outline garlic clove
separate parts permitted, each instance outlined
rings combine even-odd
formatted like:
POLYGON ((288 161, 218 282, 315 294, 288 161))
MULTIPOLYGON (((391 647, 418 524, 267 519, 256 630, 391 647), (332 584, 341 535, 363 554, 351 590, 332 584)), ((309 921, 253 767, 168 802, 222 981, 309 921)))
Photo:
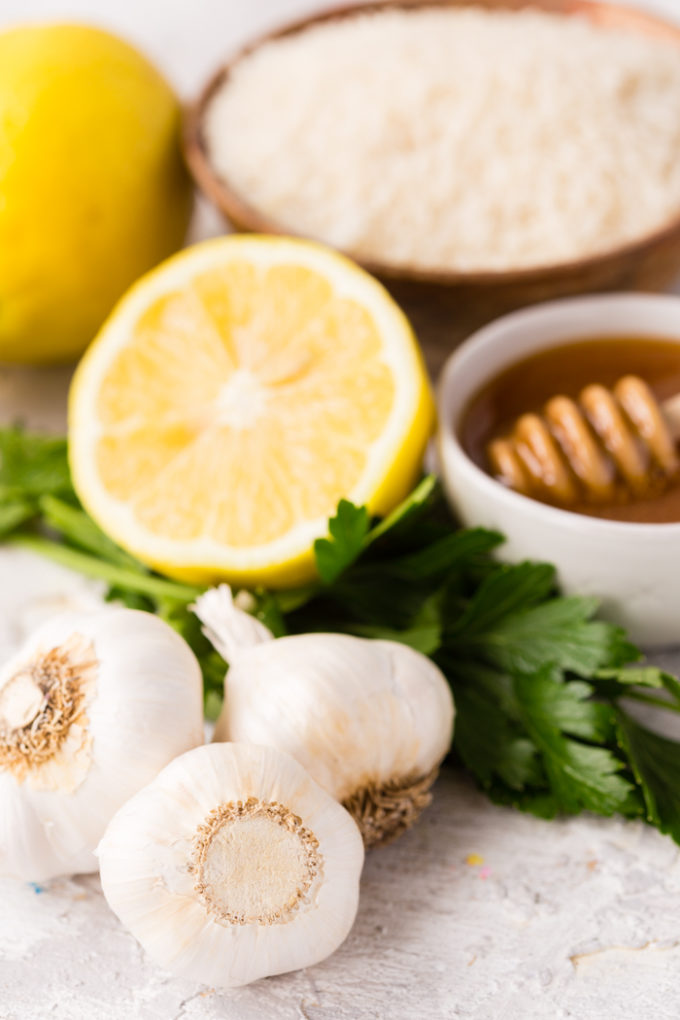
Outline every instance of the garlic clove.
POLYGON ((94 871, 98 867, 93 851, 111 817, 122 803, 159 772, 174 757, 202 742, 202 680, 199 665, 187 644, 166 623, 151 614, 113 607, 90 613, 59 615, 43 625, 0 671, 0 872, 42 882, 58 875, 94 871))
POLYGON ((201 596, 194 611, 207 626, 206 632, 221 650, 235 649, 225 683, 225 701, 213 739, 266 744, 293 755, 320 785, 346 806, 358 823, 367 846, 387 843, 410 827, 431 799, 430 788, 451 745, 455 709, 450 688, 439 668, 427 657, 402 644, 338 634, 305 634, 265 641, 259 636, 248 645, 245 617, 222 586, 201 596))
POLYGON ((215 744, 190 751, 168 765, 157 778, 121 808, 109 825, 98 849, 103 890, 109 905, 157 963, 181 975, 214 986, 235 987, 271 975, 310 966, 333 952, 350 932, 356 913, 364 851, 359 831, 347 812, 316 784, 297 761, 272 748, 232 744, 215 744))

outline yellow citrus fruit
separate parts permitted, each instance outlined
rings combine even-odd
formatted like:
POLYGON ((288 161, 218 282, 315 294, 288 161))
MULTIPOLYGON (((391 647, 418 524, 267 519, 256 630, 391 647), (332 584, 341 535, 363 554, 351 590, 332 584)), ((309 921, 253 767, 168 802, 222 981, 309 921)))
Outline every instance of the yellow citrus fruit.
POLYGON ((169 86, 148 61, 123 41, 99 29, 71 24, 43 24, 12 28, 0 33, 0 361, 39 363, 70 360, 79 354, 92 338, 119 297, 136 278, 183 244, 191 206, 191 191, 179 148, 180 108, 169 86))
POLYGON ((314 577, 312 545, 327 529, 327 521, 342 496, 384 514, 406 495, 417 477, 434 417, 433 402, 421 356, 406 318, 379 283, 347 259, 311 242, 269 237, 229 236, 197 245, 172 258, 142 279, 119 304, 79 365, 70 394, 70 461, 76 490, 91 515, 114 540, 148 564, 182 580, 210 583, 225 579, 235 584, 281 586, 314 577))

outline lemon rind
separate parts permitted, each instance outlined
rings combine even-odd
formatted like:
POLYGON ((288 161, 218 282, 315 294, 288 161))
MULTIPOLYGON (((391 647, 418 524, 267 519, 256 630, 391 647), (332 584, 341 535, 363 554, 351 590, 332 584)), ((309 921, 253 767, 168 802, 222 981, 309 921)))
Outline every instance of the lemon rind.
POLYGON ((209 583, 226 577, 234 583, 292 584, 314 577, 312 542, 327 531, 326 517, 302 522, 275 541, 258 546, 234 547, 203 537, 185 542, 162 538, 138 523, 130 506, 108 495, 95 470, 95 448, 102 432, 97 411, 97 398, 110 364, 128 341, 132 326, 154 298, 183 285, 191 278, 229 258, 251 260, 260 267, 297 264, 320 272, 329 279, 337 296, 357 299, 373 316, 383 343, 383 356, 395 379, 396 397, 386 427, 371 448, 364 473, 347 497, 358 505, 367 504, 372 513, 385 513, 405 496, 417 475, 424 448, 434 424, 433 402, 419 348, 408 320, 380 283, 343 256, 313 242, 269 236, 230 235, 201 243, 172 257, 141 278, 118 303, 83 358, 74 376, 69 401, 69 457, 75 488, 89 513, 115 541, 146 563, 172 576, 209 583))

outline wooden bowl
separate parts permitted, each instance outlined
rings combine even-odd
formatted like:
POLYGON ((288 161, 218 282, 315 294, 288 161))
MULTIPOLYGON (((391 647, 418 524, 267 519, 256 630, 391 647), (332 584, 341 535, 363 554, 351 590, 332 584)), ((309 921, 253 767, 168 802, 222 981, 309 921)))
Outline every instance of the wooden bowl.
MULTIPOLYGON (((577 260, 510 271, 435 271, 380 262, 358 260, 369 271, 380 279, 406 308, 415 321, 416 328, 447 349, 474 328, 508 310, 536 302, 574 294, 616 290, 658 290, 669 284, 680 271, 680 213, 662 228, 622 246, 577 260)), ((489 9, 518 10, 529 7, 567 16, 578 14, 597 24, 673 41, 680 47, 680 28, 656 16, 616 4, 587 0, 377 0, 335 8, 297 21, 254 40, 239 51, 210 78, 195 104, 187 110, 184 127, 185 158, 198 186, 237 230, 284 235, 293 232, 267 217, 215 172, 208 157, 202 129, 204 112, 214 93, 226 82, 237 63, 266 42, 300 32, 313 25, 346 19, 366 12, 423 7, 451 7, 475 5, 489 9)))

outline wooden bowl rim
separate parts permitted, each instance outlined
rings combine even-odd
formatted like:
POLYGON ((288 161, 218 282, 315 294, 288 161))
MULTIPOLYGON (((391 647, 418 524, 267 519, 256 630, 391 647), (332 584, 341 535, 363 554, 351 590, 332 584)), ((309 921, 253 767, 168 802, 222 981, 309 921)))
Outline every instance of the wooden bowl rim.
MULTIPOLYGON (((240 47, 208 79, 197 99, 185 108, 182 137, 185 160, 199 188, 238 229, 256 233, 311 238, 279 224, 259 211, 212 168, 205 146, 202 129, 204 112, 214 94, 228 78, 236 65, 266 43, 302 32, 316 25, 387 10, 473 6, 494 10, 511 10, 536 9, 565 16, 582 15, 594 22, 615 25, 620 18, 620 24, 653 36, 675 39, 680 47, 680 26, 656 14, 606 0, 366 0, 360 3, 343 4, 290 21, 272 30, 259 34, 240 47)), ((583 258, 510 270, 475 270, 471 271, 427 269, 402 263, 396 264, 358 258, 348 249, 335 249, 385 281, 404 281, 447 286, 466 286, 544 284, 577 273, 601 270, 628 258, 644 255, 680 235, 680 212, 665 225, 637 239, 583 258)))

